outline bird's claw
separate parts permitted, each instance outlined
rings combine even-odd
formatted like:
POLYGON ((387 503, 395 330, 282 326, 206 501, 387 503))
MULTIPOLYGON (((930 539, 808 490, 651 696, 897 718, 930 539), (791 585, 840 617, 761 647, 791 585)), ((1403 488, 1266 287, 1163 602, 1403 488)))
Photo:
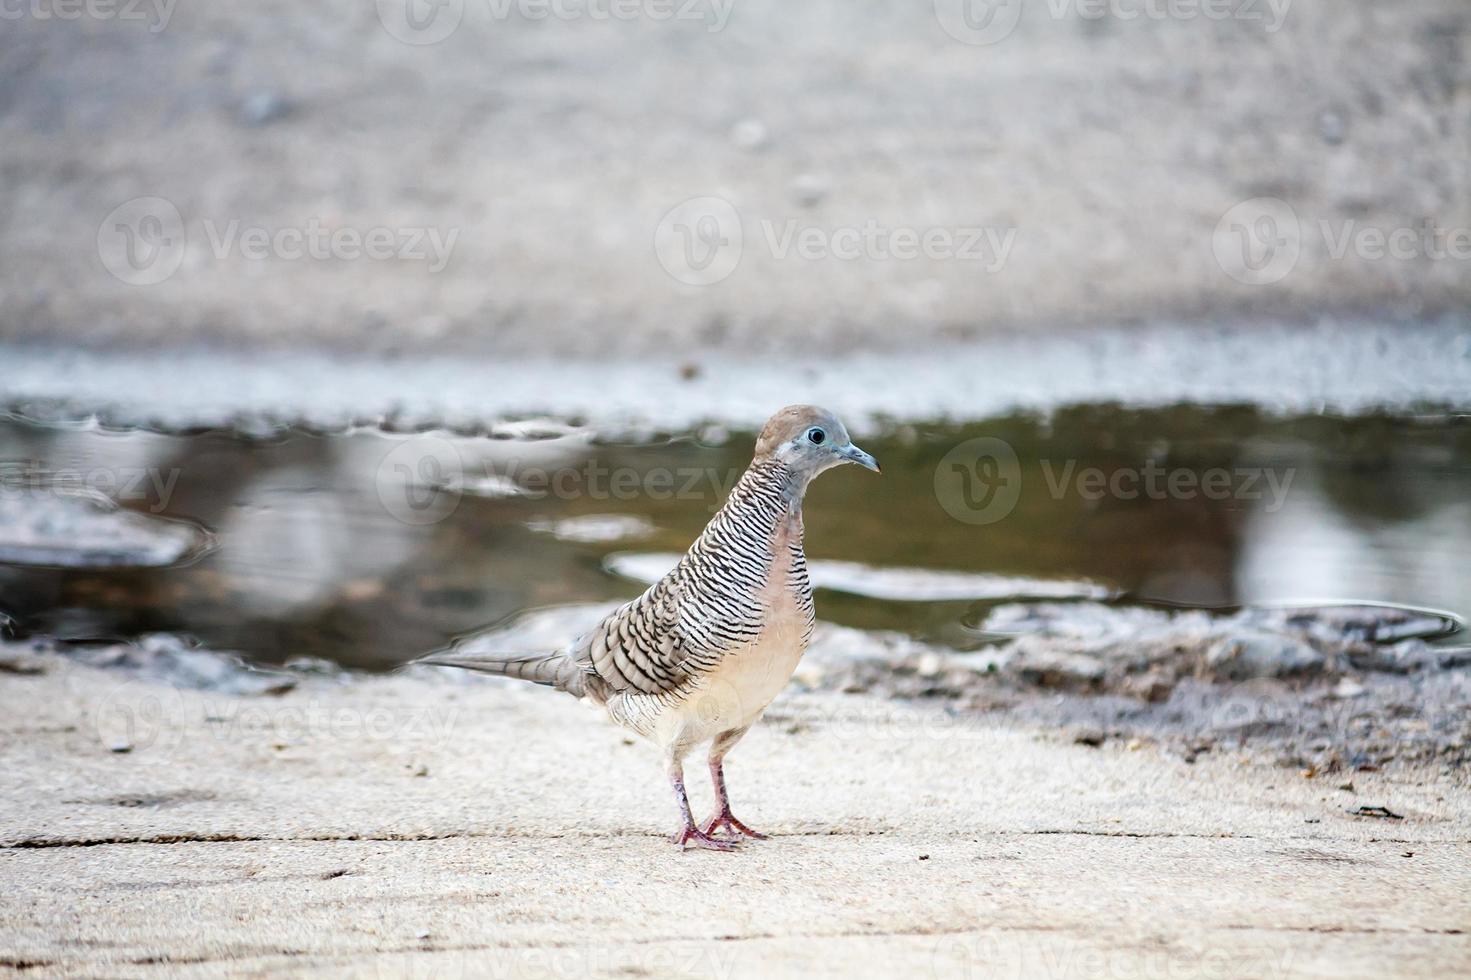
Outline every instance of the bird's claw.
POLYGON ((683 849, 692 846, 702 849, 721 851, 734 851, 739 844, 735 841, 716 838, 692 825, 687 825, 674 833, 671 837, 672 842, 683 849))
POLYGON ((722 839, 713 837, 717 828, 727 828, 731 833, 732 838, 739 840, 742 835, 755 839, 762 840, 768 839, 768 835, 753 830, 733 816, 728 809, 709 818, 702 829, 702 833, 715 839, 722 839))

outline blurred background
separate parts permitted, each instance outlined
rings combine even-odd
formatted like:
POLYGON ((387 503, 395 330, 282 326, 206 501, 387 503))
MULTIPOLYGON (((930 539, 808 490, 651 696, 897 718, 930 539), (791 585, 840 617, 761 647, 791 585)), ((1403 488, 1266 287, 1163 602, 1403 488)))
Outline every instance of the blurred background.
POLYGON ((1469 7, 1461 0, 904 0, 783 4, 773 0, 374 0, 234 4, 197 0, 16 0, 0 18, 0 159, 6 190, 0 229, 0 338, 91 347, 212 343, 244 350, 321 345, 354 352, 595 357, 665 351, 800 350, 819 360, 855 349, 908 349, 967 338, 1156 321, 1284 320, 1367 314, 1397 323, 1465 311, 1471 243, 1467 180, 1469 7), (1407 229, 1399 251, 1358 241, 1407 229))
MULTIPOLYGON (((812 0, 375 0, 230 4, 200 0, 21 0, 0 6, 0 480, 0 605, 18 634, 86 645, 163 633, 269 665, 307 658, 381 670, 467 634, 523 629, 528 610, 560 609, 546 642, 597 607, 636 594, 696 534, 748 460, 753 431, 782 404, 814 400, 837 410, 886 465, 882 482, 844 472, 815 488, 809 528, 826 621, 859 636, 967 657, 995 649, 1017 622, 1112 644, 1144 628, 1125 613, 1315 604, 1297 625, 1232 624, 1166 644, 1198 675, 1312 675, 1329 685, 1345 670, 1462 663, 1446 651, 1471 608, 1471 275, 1471 6, 1463 0, 812 0), (1404 642, 1388 661, 1344 659, 1344 644, 1404 642), (1063 626, 1025 603, 1071 603, 1063 626), (1382 603, 1346 619, 1323 608, 1382 603)), ((1165 688, 1071 663, 1015 676, 1167 703, 1165 688)))

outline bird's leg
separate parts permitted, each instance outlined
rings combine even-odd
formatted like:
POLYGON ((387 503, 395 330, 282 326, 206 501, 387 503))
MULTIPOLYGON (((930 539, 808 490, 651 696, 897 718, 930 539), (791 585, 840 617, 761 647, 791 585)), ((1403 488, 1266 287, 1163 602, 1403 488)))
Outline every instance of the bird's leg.
POLYGON ((723 760, 726 753, 748 730, 743 728, 722 733, 713 740, 709 756, 709 767, 716 795, 716 810, 703 826, 703 833, 710 835, 720 828, 729 829, 733 835, 743 835, 757 839, 766 839, 767 835, 752 830, 732 814, 728 797, 723 770, 723 760))
POLYGON ((714 838, 696 826, 691 811, 683 779, 682 764, 675 758, 670 761, 669 773, 682 819, 682 826, 672 835, 671 840, 682 848, 691 844, 700 848, 724 851, 733 850, 736 846, 734 842, 714 838))

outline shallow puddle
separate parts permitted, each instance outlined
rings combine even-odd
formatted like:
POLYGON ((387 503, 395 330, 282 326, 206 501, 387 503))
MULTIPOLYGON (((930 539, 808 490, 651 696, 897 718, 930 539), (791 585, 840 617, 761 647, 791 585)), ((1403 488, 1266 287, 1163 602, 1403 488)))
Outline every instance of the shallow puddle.
MULTIPOLYGON (((314 655, 359 668, 386 668, 530 609, 631 598, 696 535, 748 461, 752 436, 715 430, 628 444, 600 439, 589 430, 534 419, 477 435, 285 432, 251 436, 213 431, 181 435, 0 422, 0 606, 20 631, 88 641, 174 631, 266 664, 314 655), (114 549, 67 558, 67 515, 36 510, 106 498, 126 512, 128 543, 155 517, 161 534, 196 525, 198 542, 180 564, 141 568, 168 550, 139 543, 136 562, 114 549)), ((1459 418, 1272 418, 1249 408, 1133 410, 1096 406, 964 426, 898 426, 864 443, 884 464, 882 478, 851 467, 822 477, 808 498, 807 532, 822 619, 849 627, 890 630, 959 650, 977 647, 988 609, 1016 597, 1218 607, 1260 602, 1358 600, 1406 603, 1471 616, 1471 427, 1459 418)))

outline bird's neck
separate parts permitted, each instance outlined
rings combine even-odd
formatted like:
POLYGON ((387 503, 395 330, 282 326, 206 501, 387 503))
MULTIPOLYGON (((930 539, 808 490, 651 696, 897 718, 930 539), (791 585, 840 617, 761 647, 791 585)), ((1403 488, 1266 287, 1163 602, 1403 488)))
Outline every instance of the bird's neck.
POLYGON ((802 531, 801 505, 806 485, 791 469, 776 460, 757 458, 738 481, 702 536, 711 539, 710 544, 723 540, 760 541, 765 548, 779 536, 800 546, 802 531))
POLYGON ((800 521, 801 508, 808 482, 784 464, 774 459, 761 459, 757 458, 737 483, 726 503, 726 508, 755 509, 766 511, 782 511, 800 521))

